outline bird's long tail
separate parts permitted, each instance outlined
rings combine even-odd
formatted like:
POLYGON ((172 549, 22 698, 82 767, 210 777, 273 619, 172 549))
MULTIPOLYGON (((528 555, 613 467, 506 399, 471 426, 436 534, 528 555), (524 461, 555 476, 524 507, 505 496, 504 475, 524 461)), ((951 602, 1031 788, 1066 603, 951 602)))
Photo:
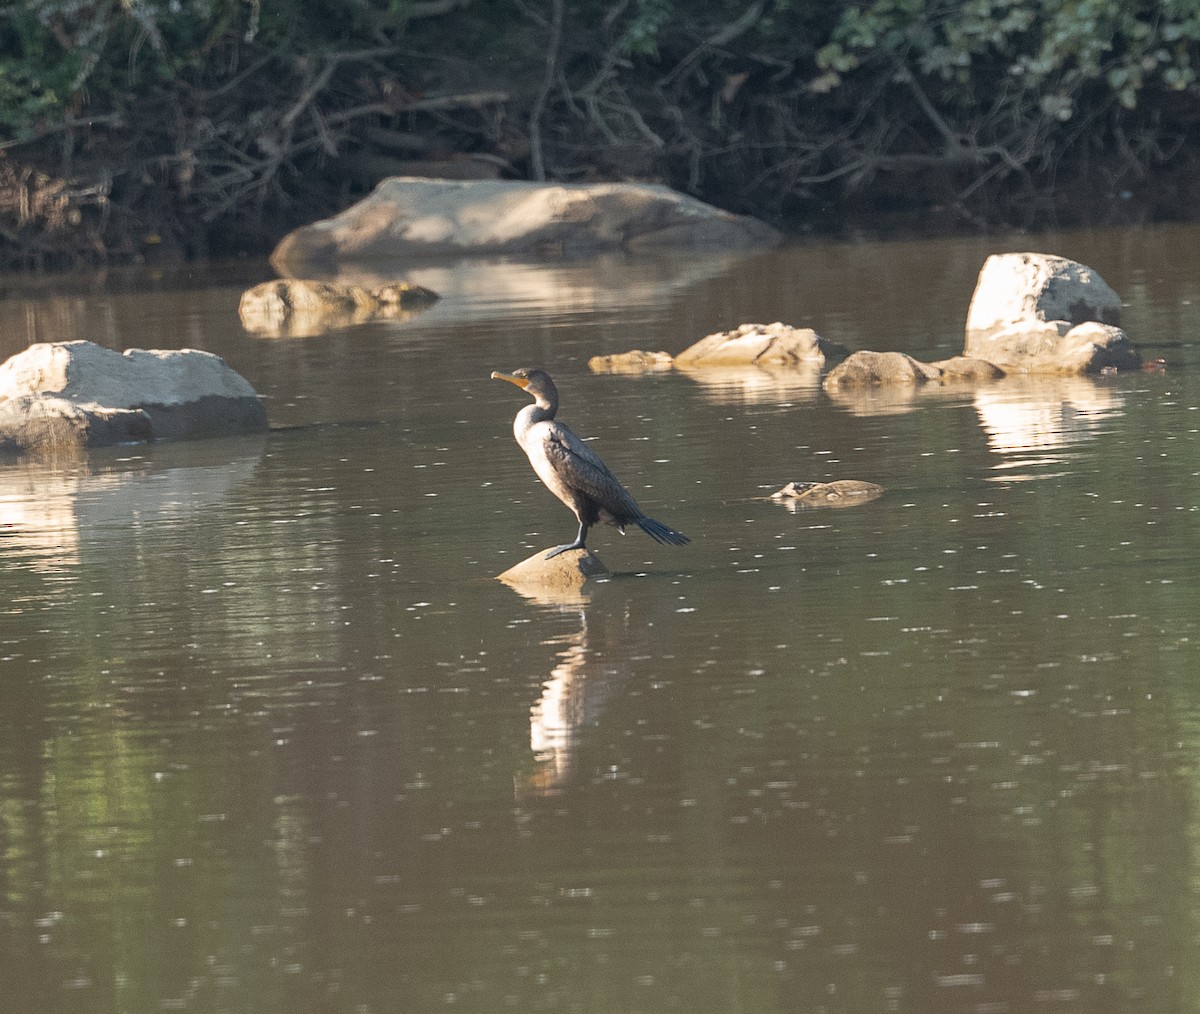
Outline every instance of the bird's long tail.
POLYGON ((647 517, 643 517, 636 520, 639 527, 649 536, 660 543, 676 545, 683 545, 689 543, 690 539, 685 535, 654 519, 647 517))

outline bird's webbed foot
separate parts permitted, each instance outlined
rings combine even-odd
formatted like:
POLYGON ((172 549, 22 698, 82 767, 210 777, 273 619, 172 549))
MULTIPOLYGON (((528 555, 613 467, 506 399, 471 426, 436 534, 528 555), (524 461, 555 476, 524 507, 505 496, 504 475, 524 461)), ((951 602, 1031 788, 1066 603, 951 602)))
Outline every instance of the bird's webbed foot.
POLYGON ((587 549, 582 541, 576 540, 574 542, 556 547, 550 551, 545 555, 544 559, 548 560, 568 551, 578 549, 587 549))
POLYGON ((570 550, 581 549, 586 549, 585 543, 589 525, 581 523, 576 539, 571 543, 559 546, 548 552, 544 558, 548 560, 570 550))

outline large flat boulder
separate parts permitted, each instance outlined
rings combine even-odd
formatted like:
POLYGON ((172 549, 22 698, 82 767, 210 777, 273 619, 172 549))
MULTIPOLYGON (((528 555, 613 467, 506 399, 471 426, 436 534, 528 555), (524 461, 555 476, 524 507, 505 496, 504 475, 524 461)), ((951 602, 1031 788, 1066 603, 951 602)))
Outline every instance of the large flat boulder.
POLYGON ((23 454, 157 440, 254 433, 267 430, 267 417, 261 401, 251 385, 216 355, 198 350, 129 350, 121 354, 87 341, 35 344, 0 365, 0 452, 23 454))
POLYGON ((504 254, 511 255, 675 248, 742 249, 778 243, 779 234, 760 221, 726 212, 660 185, 620 183, 564 184, 492 180, 455 180, 397 177, 383 180, 369 196, 338 215, 300 228, 284 237, 270 258, 281 274, 308 266, 330 266, 342 261, 396 258, 417 255, 504 254))
POLYGON ((1121 301, 1117 294, 1093 268, 1063 257, 1030 252, 1000 254, 989 257, 982 268, 968 312, 963 355, 984 359, 1012 372, 1043 373, 1097 372, 1107 368, 1124 369, 1137 368, 1141 357, 1120 327, 1121 301))

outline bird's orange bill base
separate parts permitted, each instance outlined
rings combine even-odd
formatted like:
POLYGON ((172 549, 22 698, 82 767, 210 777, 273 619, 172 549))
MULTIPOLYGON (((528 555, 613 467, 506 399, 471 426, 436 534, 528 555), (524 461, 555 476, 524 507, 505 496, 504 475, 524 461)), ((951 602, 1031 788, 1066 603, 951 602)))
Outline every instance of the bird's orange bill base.
POLYGON ((490 375, 490 379, 499 379, 507 381, 523 389, 527 388, 530 381, 526 378, 503 373, 494 370, 490 375))

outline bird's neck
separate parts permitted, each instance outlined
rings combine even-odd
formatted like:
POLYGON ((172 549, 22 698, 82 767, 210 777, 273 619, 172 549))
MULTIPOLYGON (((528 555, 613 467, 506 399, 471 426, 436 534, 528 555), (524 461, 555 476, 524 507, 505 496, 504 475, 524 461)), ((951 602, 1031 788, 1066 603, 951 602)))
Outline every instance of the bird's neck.
POLYGON ((553 419, 556 413, 556 406, 539 401, 529 405, 519 411, 514 420, 514 433, 519 437, 537 423, 553 419))

